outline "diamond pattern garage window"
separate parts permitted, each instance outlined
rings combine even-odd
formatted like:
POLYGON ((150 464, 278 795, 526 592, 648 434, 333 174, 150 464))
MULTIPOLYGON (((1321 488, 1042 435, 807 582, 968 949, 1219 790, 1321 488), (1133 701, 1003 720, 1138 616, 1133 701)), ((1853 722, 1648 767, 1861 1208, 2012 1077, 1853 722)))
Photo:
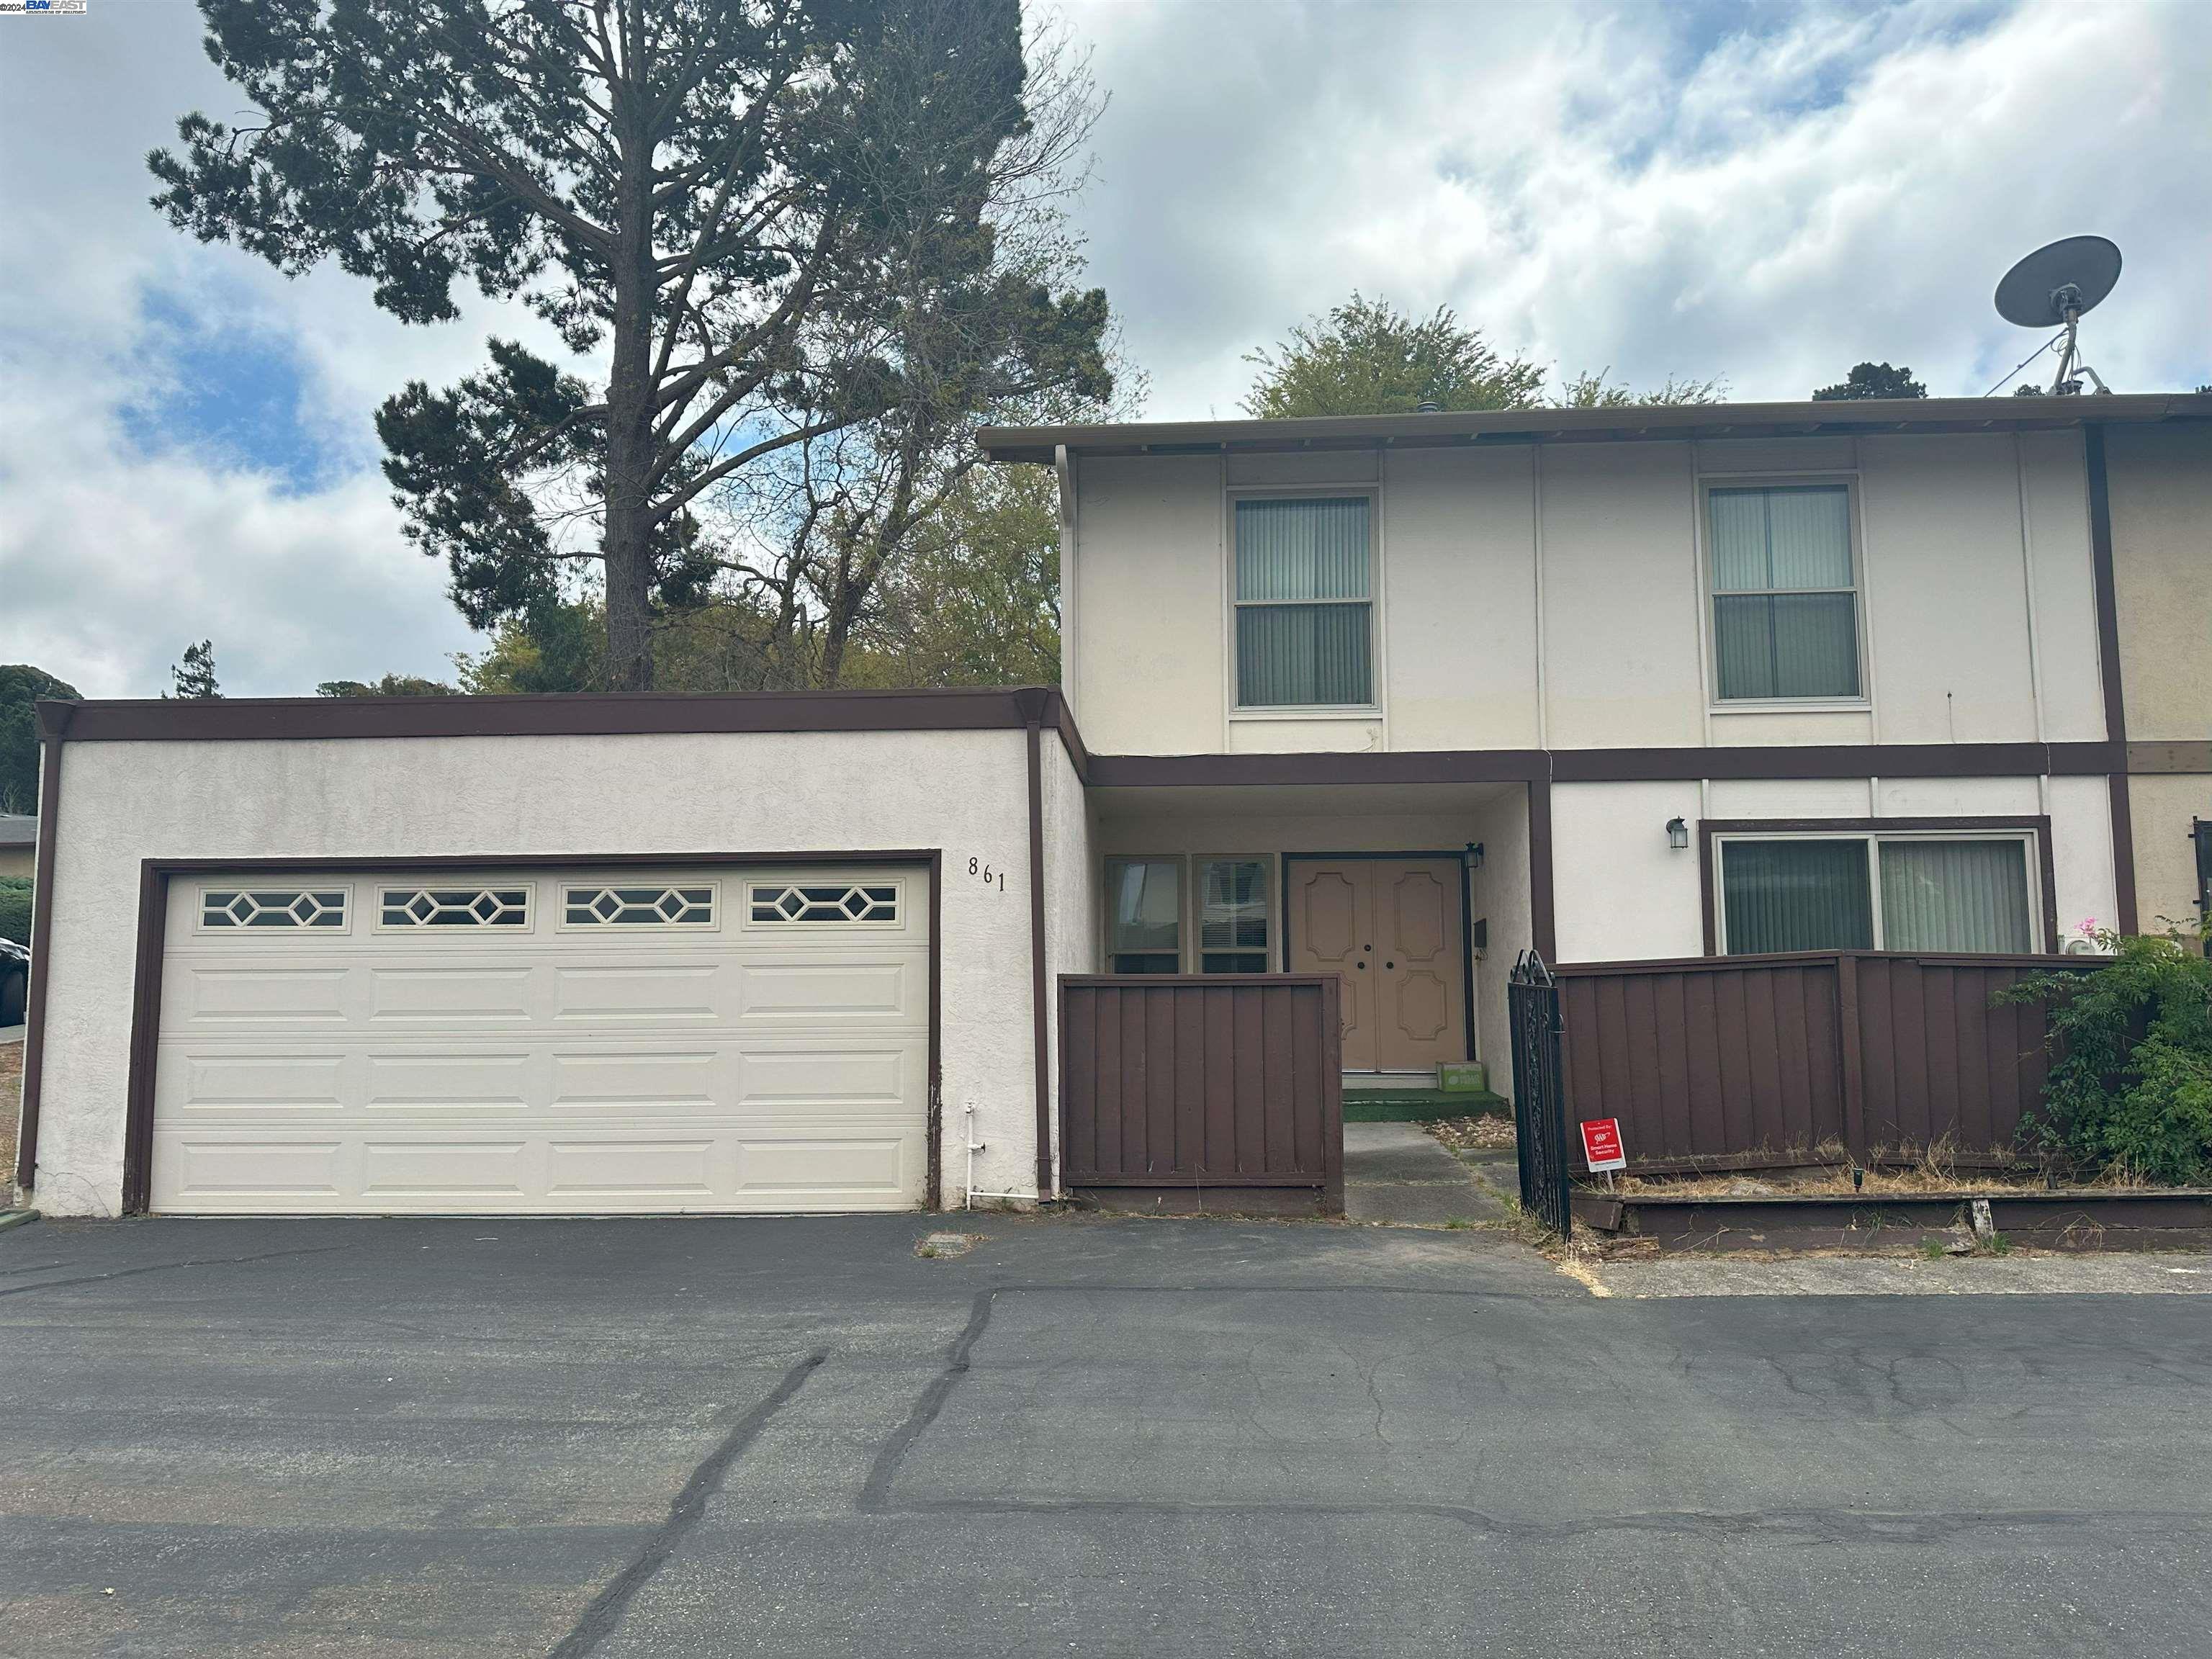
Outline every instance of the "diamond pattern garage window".
POLYGON ((750 913, 753 922, 775 924, 892 923, 897 921, 897 889, 893 885, 803 884, 756 884, 750 889, 750 913))
POLYGON ((711 886, 569 886, 564 892, 563 913, 566 924, 573 926, 702 927, 714 924, 714 890, 711 886))
POLYGON ((206 928, 317 928, 342 929, 346 926, 344 890, 255 889, 207 889, 201 894, 201 923, 206 928))
POLYGON ((528 891, 527 888, 422 887, 384 889, 380 900, 380 926, 388 927, 525 927, 528 920, 528 891))

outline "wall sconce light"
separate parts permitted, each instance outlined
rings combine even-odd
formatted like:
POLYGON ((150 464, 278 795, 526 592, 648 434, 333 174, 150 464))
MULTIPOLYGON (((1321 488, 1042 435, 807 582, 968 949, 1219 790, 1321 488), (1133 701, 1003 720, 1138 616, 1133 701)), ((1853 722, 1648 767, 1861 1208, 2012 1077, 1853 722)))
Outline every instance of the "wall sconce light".
POLYGON ((1689 833, 1685 819, 1678 816, 1668 820, 1665 827, 1670 848, 1674 850, 1686 850, 1689 843, 1689 833))
POLYGON ((1484 863, 1485 848, 1483 843, 1471 842, 1466 844, 1464 857, 1467 867, 1471 871, 1481 868, 1484 863))

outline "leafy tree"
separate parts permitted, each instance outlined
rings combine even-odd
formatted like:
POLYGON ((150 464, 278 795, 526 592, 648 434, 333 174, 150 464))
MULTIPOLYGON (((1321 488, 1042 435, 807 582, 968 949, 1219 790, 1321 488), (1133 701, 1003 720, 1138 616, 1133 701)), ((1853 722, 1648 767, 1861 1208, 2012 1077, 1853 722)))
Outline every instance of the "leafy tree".
POLYGON ((1563 406, 1575 408, 1607 408, 1636 406, 1705 404, 1722 401, 1728 391, 1725 378, 1696 379, 1669 376, 1657 386, 1642 393, 1608 382, 1609 368, 1593 374, 1585 372, 1563 380, 1559 400, 1563 406))
POLYGON ((180 661, 173 666, 173 698, 185 700, 220 700, 221 696, 210 641, 204 640, 187 647, 180 661))
POLYGON ((1057 482, 1051 470, 1036 465, 988 468, 967 477, 924 527, 915 550, 890 584, 880 611, 861 635, 866 659, 847 677, 851 683, 928 685, 1054 684, 1060 677, 1057 482))
POLYGON ((699 604, 729 550, 699 522, 704 497, 741 489, 763 457, 916 406, 987 408, 1003 398, 1064 386, 1105 393, 1103 293, 1056 290, 1001 256, 1000 234, 1049 192, 1092 110, 1078 64, 1027 65, 1014 0, 202 0, 210 56, 260 111, 237 130, 197 113, 180 122, 181 149, 149 157, 170 221, 206 240, 228 240, 294 274, 327 258, 372 283, 377 304, 410 323, 453 319, 457 282, 530 307, 578 360, 564 368, 512 341, 493 341, 488 366, 443 392, 412 383, 379 412, 386 469, 413 541, 448 564, 454 601, 479 628, 512 622, 572 598, 579 577, 603 596, 605 683, 635 688, 651 683, 654 613, 699 604), (914 342, 933 360, 917 389, 914 342))
POLYGON ((39 735, 34 705, 40 698, 75 700, 80 696, 75 688, 46 672, 28 665, 0 665, 0 812, 25 815, 36 811, 40 775, 39 735))
POLYGON ((1402 314, 1383 301, 1369 301, 1355 290, 1350 300, 1306 324, 1295 326, 1279 344, 1246 354, 1260 374, 1241 405, 1252 417, 1277 418, 1414 412, 1425 401, 1446 410, 1502 410, 1539 404, 1546 377, 1541 368, 1521 357, 1501 357, 1446 307, 1421 320, 1402 314))
POLYGON ((2212 960, 2203 956, 2202 938, 2178 929, 2163 935, 2132 937, 2102 929, 2093 935, 2112 961, 2090 973, 2049 971, 2029 975, 1999 995, 2000 1001, 2046 1002, 2053 1062, 2046 1079, 2042 1128, 2048 1139, 2090 1165, 2138 1178, 2189 1184, 2212 1175, 2212 960))
POLYGON ((1814 400, 1834 400, 1923 398, 1928 395, 1924 385, 1912 379, 1909 367, 1892 367, 1888 362, 1862 362, 1852 368, 1844 381, 1814 390, 1811 396, 1814 400))
POLYGON ((316 695, 328 698, 341 698, 408 696, 441 696, 458 695, 455 686, 422 677, 388 672, 373 684, 343 679, 319 683, 316 695))

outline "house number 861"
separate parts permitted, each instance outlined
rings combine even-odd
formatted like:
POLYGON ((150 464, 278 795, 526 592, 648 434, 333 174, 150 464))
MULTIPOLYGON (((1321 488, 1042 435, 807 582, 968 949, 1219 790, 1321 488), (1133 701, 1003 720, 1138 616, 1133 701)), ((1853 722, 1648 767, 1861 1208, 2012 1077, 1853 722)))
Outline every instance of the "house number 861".
POLYGON ((996 886, 1002 892, 1005 888, 1005 873, 1002 870, 995 871, 988 865, 972 856, 969 862, 969 872, 971 877, 978 877, 985 886, 996 886))

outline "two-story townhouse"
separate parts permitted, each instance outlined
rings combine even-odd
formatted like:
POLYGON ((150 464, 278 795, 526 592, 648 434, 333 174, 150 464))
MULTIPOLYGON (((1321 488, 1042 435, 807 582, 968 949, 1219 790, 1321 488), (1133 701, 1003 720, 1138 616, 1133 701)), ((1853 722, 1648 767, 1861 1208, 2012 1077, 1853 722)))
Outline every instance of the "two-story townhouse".
POLYGON ((1504 969, 1523 947, 1565 962, 1850 946, 1940 951, 2061 951, 2092 925, 2137 925, 2131 797, 2172 820, 2195 777, 2124 775, 2151 704, 2200 775, 2212 692, 2203 498, 2212 479, 2205 398, 2095 398, 1551 411, 997 432, 985 441, 999 459, 1053 461, 1062 478, 1066 695, 1089 747, 1103 969, 1200 973, 1255 963, 1345 974, 1346 1065, 1388 1075, 1504 1047, 1504 969), (2136 726, 2124 720, 2113 544, 2118 520, 2145 642, 2136 726))
MULTIPOLYGON (((2187 775, 2131 750, 2121 594, 2171 629, 2142 744, 2180 744, 2204 692, 2195 605, 2212 397, 2118 397, 1567 410, 1040 428, 984 434, 993 459, 1053 465, 1060 479, 1064 690, 46 703, 29 1024, 17 1177, 48 1210, 87 1212, 608 1212, 893 1208, 1060 1191, 1062 976, 1246 975, 1335 995, 1341 1066, 1362 1077, 1417 1076, 1504 1045, 1504 968, 1524 949, 1571 962, 1845 947, 2022 952, 2066 949, 2088 921, 2136 925, 2138 886, 2170 881, 2130 826, 2187 807, 2187 775)), ((1224 1048, 1197 1027, 1146 1088, 1171 1117, 1190 1093, 1237 1139, 1248 1099, 1212 1101, 1224 1048)), ((1256 1087, 1295 1032, 1254 1024, 1256 1087)), ((1186 1008, 1139 1001, 1161 1033, 1173 1046, 1186 1008)))

